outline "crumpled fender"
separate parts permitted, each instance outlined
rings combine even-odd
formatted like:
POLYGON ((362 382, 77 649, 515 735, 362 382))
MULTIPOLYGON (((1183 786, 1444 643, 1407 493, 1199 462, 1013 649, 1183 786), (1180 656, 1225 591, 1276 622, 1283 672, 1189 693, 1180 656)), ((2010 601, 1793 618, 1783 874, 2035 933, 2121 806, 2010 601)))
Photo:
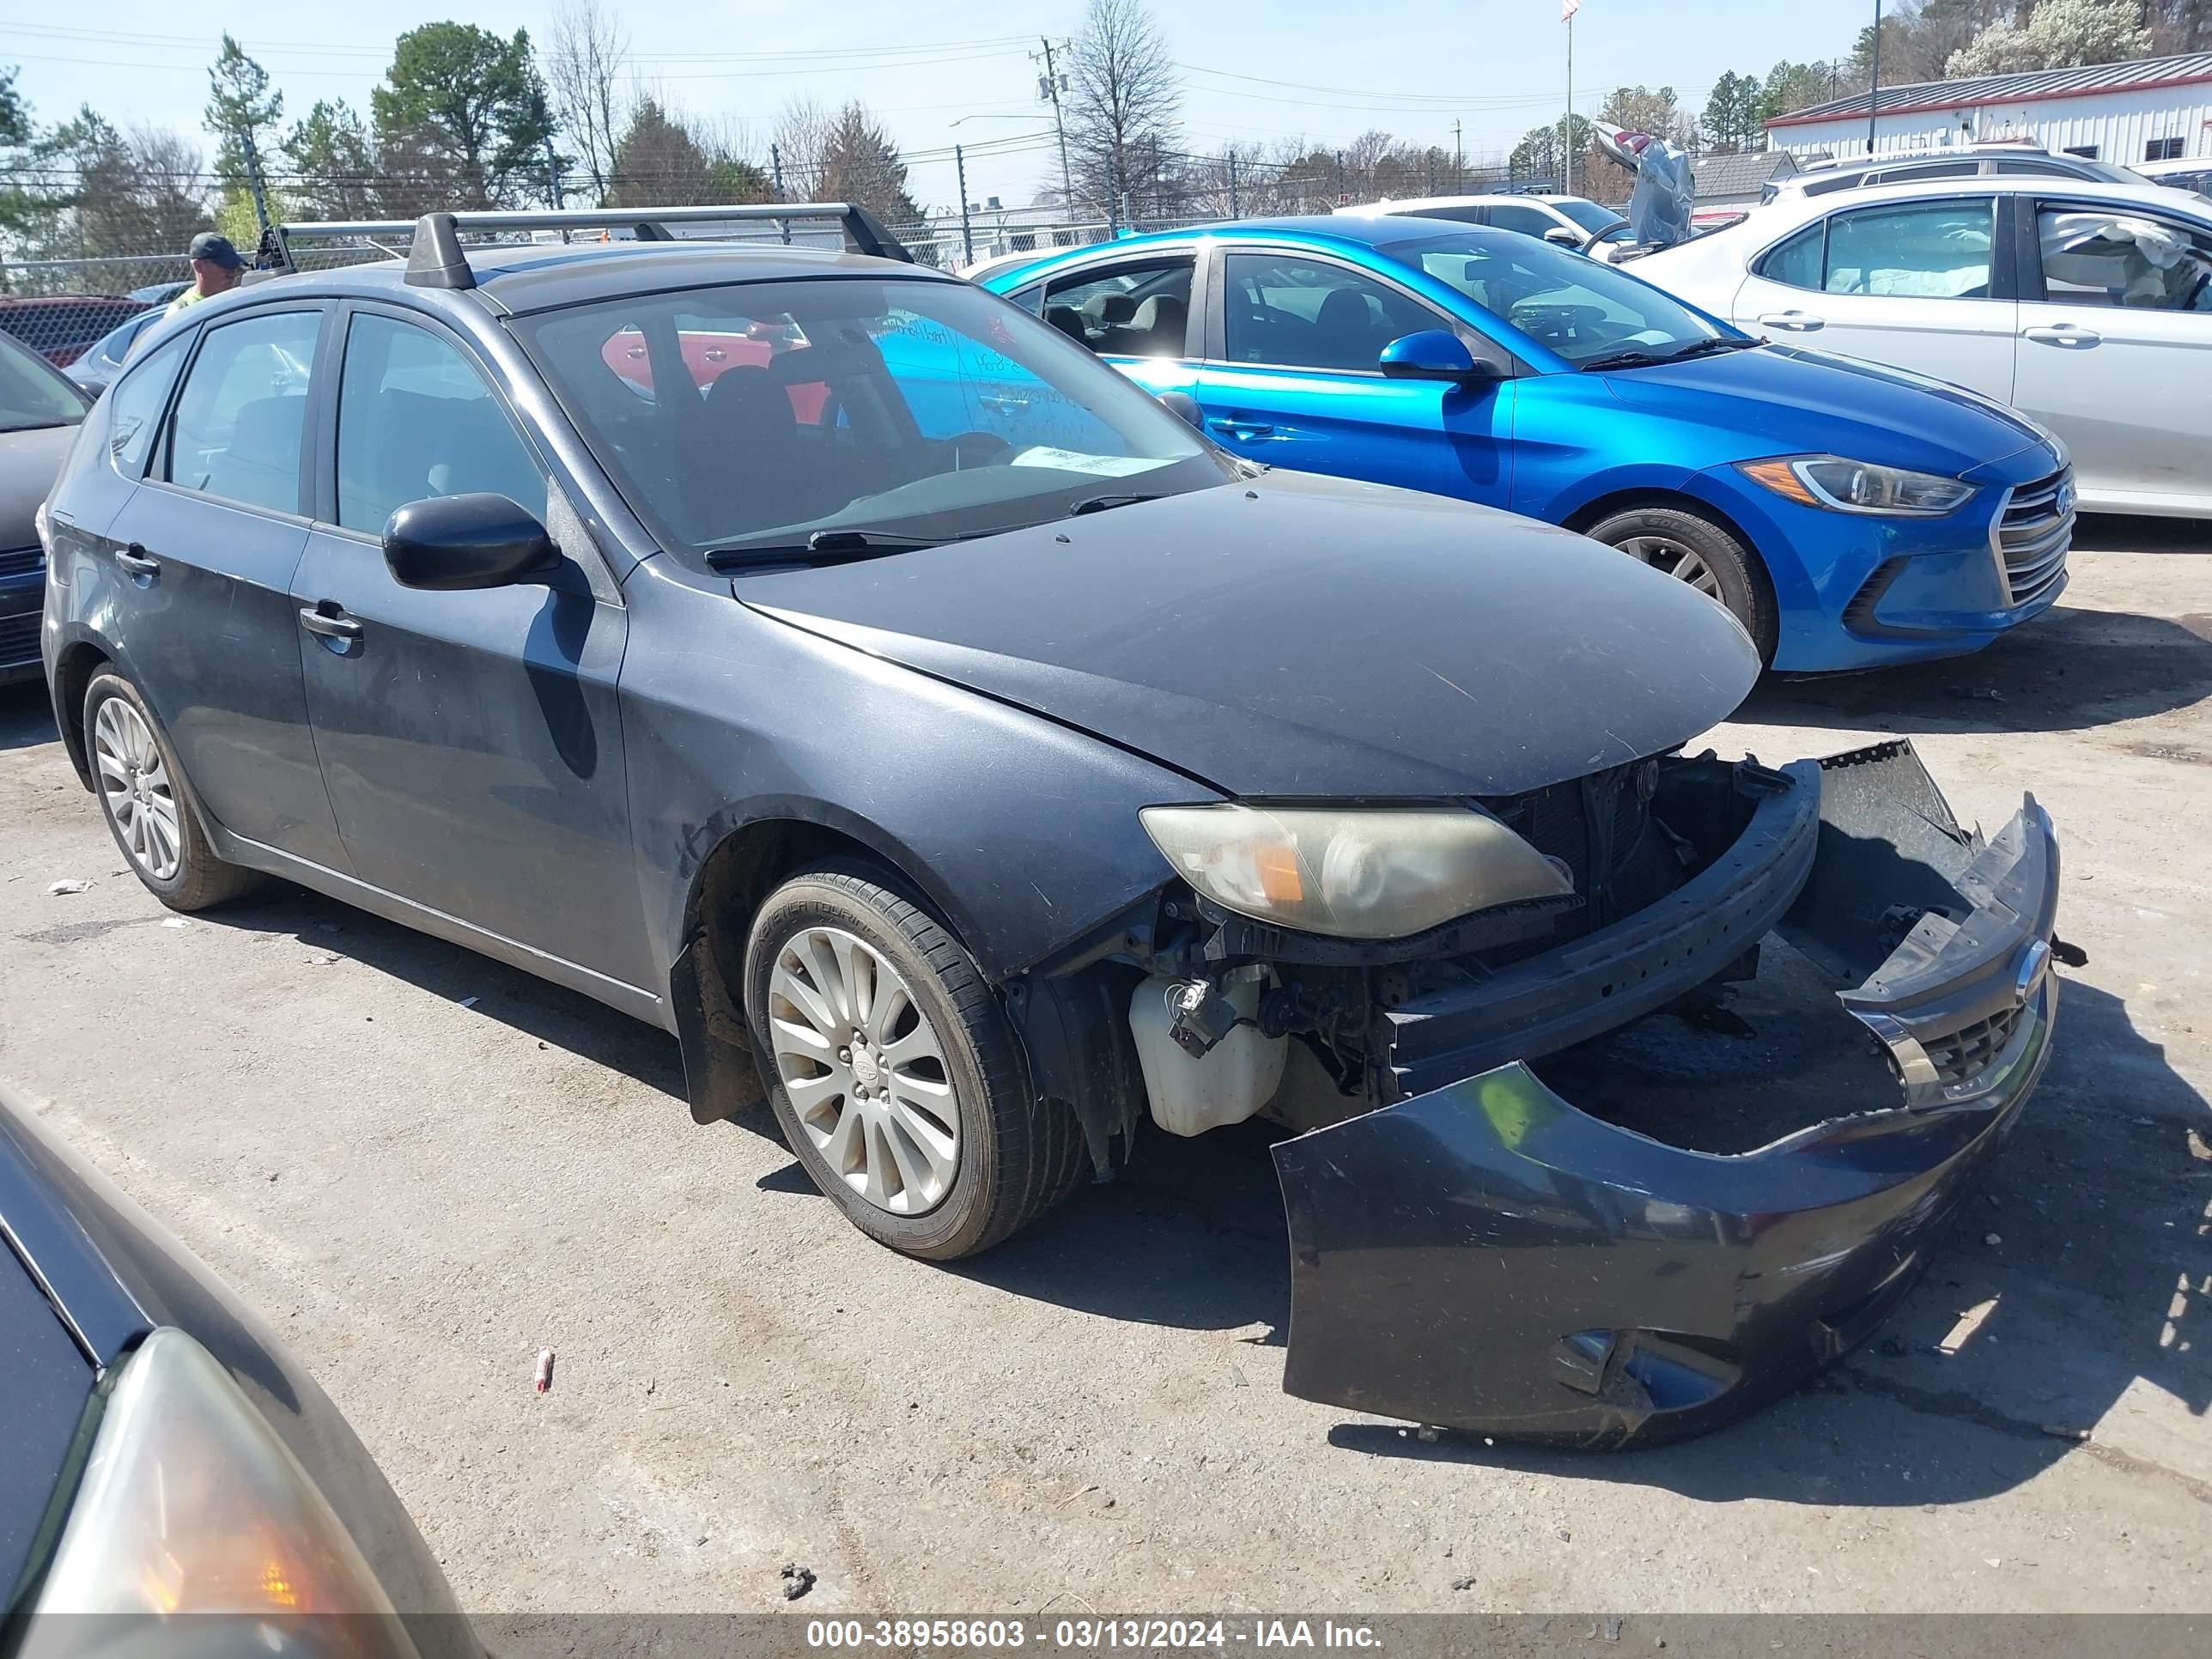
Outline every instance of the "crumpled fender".
POLYGON ((1783 932, 1829 965, 1874 964, 1842 1002, 1888 1047, 1903 1091, 1740 1156, 1679 1149, 1583 1114, 1516 1061, 1276 1146, 1291 1246, 1292 1306, 1285 1387, 1294 1396, 1523 1441, 1601 1449, 1680 1437, 1718 1425, 1792 1388, 1875 1330, 1925 1264, 1946 1217, 2010 1128, 2047 1060, 2058 984, 2049 968, 2059 862, 2051 822, 2033 799, 1988 844, 1960 830, 1908 745, 1899 742, 1824 762, 1820 854, 1783 932))

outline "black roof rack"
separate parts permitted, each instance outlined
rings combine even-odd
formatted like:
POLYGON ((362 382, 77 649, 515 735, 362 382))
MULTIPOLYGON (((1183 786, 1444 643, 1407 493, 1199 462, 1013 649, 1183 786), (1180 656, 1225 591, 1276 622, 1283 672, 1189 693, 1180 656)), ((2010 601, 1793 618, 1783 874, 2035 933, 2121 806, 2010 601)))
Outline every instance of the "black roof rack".
POLYGON ((778 222, 787 243, 791 222, 834 220, 840 224, 848 249, 864 254, 914 263, 910 252, 866 209, 847 203, 778 204, 724 206, 696 205, 643 209, 542 210, 428 212, 416 220, 312 222, 272 225, 262 240, 264 262, 281 270, 296 270, 289 245, 293 238, 359 240, 374 244, 378 238, 412 238, 404 280, 410 285, 460 289, 476 287, 475 275, 467 262, 462 234, 526 233, 544 230, 629 230, 639 240, 674 240, 669 226, 763 222, 778 222))

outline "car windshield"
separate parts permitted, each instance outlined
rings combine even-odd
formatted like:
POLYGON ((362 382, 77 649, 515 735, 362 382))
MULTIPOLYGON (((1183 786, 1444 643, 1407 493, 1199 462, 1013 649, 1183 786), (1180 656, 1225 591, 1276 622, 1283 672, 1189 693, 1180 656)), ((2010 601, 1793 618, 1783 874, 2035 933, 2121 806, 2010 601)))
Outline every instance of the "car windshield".
POLYGON ((1738 339, 1655 287, 1606 264, 1537 240, 1512 234, 1471 231, 1392 244, 1382 250, 1388 257, 1447 283, 1485 311, 1577 366, 1602 358, 1611 366, 1628 366, 1628 357, 1656 362, 1721 339, 1735 343, 1738 339))
POLYGON ((1579 225, 1586 231, 1593 234, 1626 225, 1626 222, 1622 215, 1592 202, 1577 198, 1565 198, 1548 204, 1579 225))
POLYGON ((15 431, 78 424, 85 412, 85 400, 71 384, 32 356, 27 349, 10 343, 0 346, 0 431, 15 431))
POLYGON ((619 299, 520 319, 515 326, 599 459, 640 516, 666 539, 728 562, 885 551, 1026 527, 1105 505, 1218 485, 1241 475, 1237 462, 1200 439, 1187 423, 1058 331, 971 285, 921 278, 836 278, 739 284, 619 299))

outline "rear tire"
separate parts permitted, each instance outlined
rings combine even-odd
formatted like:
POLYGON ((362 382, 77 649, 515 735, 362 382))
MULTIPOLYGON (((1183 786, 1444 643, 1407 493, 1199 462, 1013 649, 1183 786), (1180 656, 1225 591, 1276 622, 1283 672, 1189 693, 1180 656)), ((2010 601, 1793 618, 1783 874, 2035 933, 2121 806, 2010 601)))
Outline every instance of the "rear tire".
POLYGON ((1583 532, 1591 538, 1615 547, 1669 574, 1679 574, 1726 607, 1751 636, 1763 668, 1771 664, 1778 634, 1778 609, 1770 581, 1758 558, 1732 531, 1700 514, 1677 507, 1637 507, 1611 515, 1583 532))
POLYGON ((1033 1097, 1021 1052, 996 994, 951 933, 866 866, 836 865, 802 872, 782 884, 763 904, 750 928, 744 960, 744 1010, 772 1106, 787 1142, 810 1176, 865 1234, 903 1254, 938 1261, 960 1259, 989 1249, 1034 1219, 1079 1183, 1085 1164, 1080 1127, 1067 1106, 1033 1097))
POLYGON ((119 849, 143 884, 167 908, 182 912, 201 911, 234 900, 261 884, 261 876, 217 858, 202 825, 197 804, 170 742, 137 686, 113 669, 102 669, 88 682, 84 706, 85 742, 101 811, 119 849))

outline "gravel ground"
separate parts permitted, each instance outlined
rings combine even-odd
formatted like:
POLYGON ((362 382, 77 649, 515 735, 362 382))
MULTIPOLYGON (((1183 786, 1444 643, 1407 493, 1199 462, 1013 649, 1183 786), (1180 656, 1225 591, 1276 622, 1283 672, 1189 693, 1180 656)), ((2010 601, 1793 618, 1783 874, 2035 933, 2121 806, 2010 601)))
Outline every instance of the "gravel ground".
POLYGON ((1085 1194, 1027 1237, 956 1270, 921 1266, 866 1244, 757 1124, 692 1125, 672 1040, 573 995, 294 889, 180 925, 132 881, 64 759, 36 689, 0 691, 0 1075, 267 1313, 349 1414, 434 1544, 465 1606, 483 1612, 781 1608, 781 1564, 818 1575, 803 1611, 1577 1610, 2212 1611, 2203 1543, 2212 1533, 2212 882, 2203 862, 2212 802, 2212 527, 2106 524, 2087 533, 2064 605, 1982 658, 1892 674, 1765 686, 1713 743, 1775 761, 1909 732, 1962 815, 1995 827, 2030 787, 2058 820, 2068 863, 2061 929, 2090 959, 2068 974, 2056 1063, 1986 1188, 1887 1333, 1815 1385, 1733 1430, 1680 1447, 1607 1458, 1526 1453, 1448 1435, 1437 1441, 1280 1395, 1285 1245, 1263 1134, 1148 1140, 1131 1182, 1085 1194), (542 1346, 560 1352, 551 1393, 530 1386, 542 1346))

